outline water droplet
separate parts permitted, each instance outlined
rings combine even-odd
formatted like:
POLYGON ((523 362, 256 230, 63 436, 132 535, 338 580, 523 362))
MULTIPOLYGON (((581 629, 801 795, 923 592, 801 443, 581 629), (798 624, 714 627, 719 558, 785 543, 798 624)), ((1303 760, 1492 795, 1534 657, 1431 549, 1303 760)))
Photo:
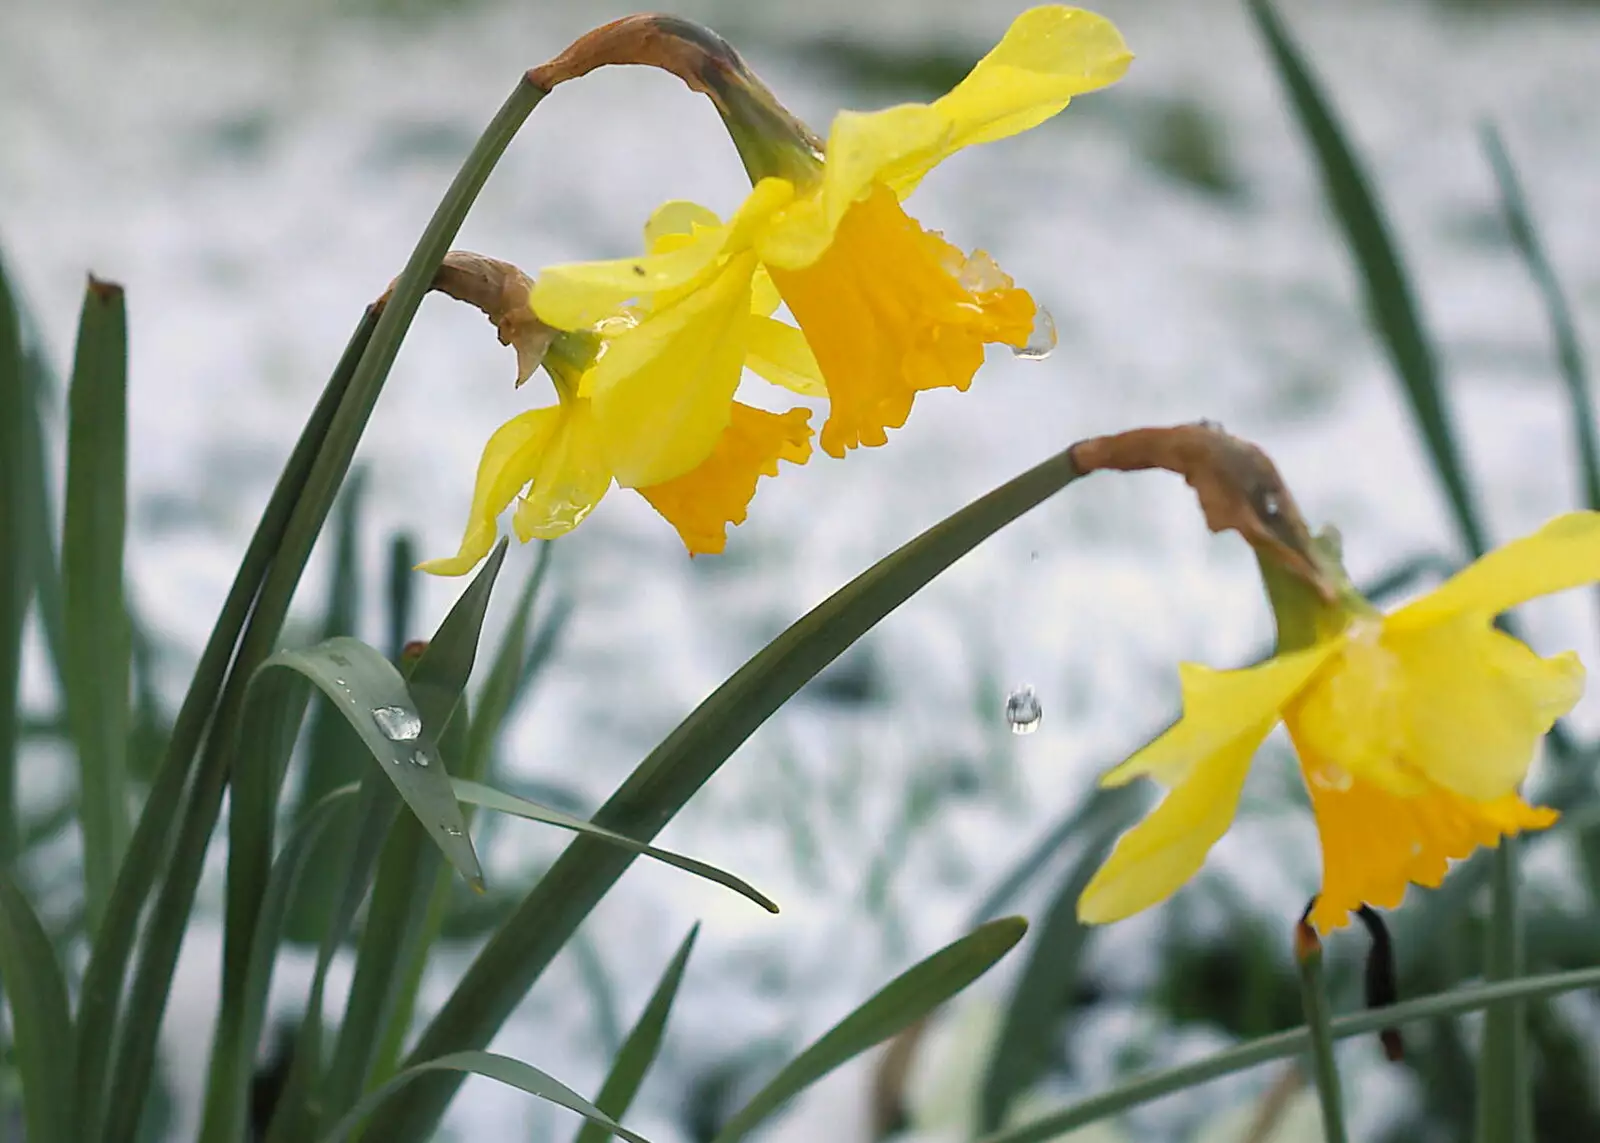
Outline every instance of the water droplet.
POLYGON ((430 764, 429 758, 425 752, 419 749, 413 752, 411 760, 413 765, 424 768, 428 767, 430 764))
POLYGON ((1312 783, 1321 789, 1337 792, 1349 791, 1353 783, 1353 777, 1349 772, 1339 767, 1327 763, 1309 769, 1309 776, 1312 783))
POLYGON ((341 677, 335 676, 333 682, 338 686, 342 688, 347 687, 347 683, 345 679, 341 677))
POLYGON ((1269 517, 1274 517, 1278 515, 1280 511, 1280 504, 1279 499, 1276 494, 1269 492, 1263 496, 1262 504, 1265 515, 1269 517))
POLYGON ((1039 306, 1036 311, 1033 327, 1027 341, 1021 346, 1013 347, 1014 357, 1025 360, 1041 360, 1049 356, 1058 344, 1057 330, 1053 317, 1045 307, 1039 306))
POLYGON ((1021 686, 1013 691, 1007 699, 1005 707, 1005 717, 1013 733, 1019 735, 1031 734, 1037 729, 1042 716, 1042 707, 1032 686, 1021 686))
POLYGON ((418 738, 422 729, 421 717, 415 711, 397 706, 380 706, 372 710, 372 717, 384 735, 392 741, 411 741, 418 738))
POLYGON ((444 831, 448 836, 457 837, 463 836, 463 830, 454 826, 445 826, 444 831))

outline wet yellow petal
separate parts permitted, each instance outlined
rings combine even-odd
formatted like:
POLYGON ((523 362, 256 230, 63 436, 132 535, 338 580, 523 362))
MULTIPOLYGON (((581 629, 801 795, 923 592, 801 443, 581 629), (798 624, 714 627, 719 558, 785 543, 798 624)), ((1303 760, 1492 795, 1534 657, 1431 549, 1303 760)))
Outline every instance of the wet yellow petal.
POLYGON ((1491 617, 1527 600, 1600 580, 1600 512, 1574 512, 1556 518, 1536 532, 1489 552, 1426 596, 1398 610, 1386 622, 1392 629, 1428 625, 1458 614, 1477 614, 1491 617))
POLYGON ((799 408, 779 415, 734 402, 731 419, 709 457, 695 469, 671 481, 638 489, 657 511, 674 526, 691 554, 720 553, 725 545, 726 525, 743 523, 760 476, 776 476, 780 459, 802 465, 810 456, 809 411, 799 408))
POLYGON ((1398 796, 1416 795, 1435 783, 1470 799, 1486 800, 1511 792, 1523 779, 1540 737, 1581 697, 1583 668, 1571 654, 1542 659, 1516 640, 1491 628, 1486 616, 1464 616, 1447 622, 1397 631, 1376 621, 1353 624, 1340 642, 1339 653, 1285 711, 1285 721, 1304 757, 1315 757, 1326 781, 1337 786, 1353 776, 1398 796))
POLYGON ((773 278, 812 349, 826 381, 831 411, 820 436, 823 450, 836 457, 859 444, 878 446, 886 442, 886 429, 903 426, 917 392, 946 385, 965 390, 982 362, 985 343, 1026 344, 1036 311, 1033 300, 983 254, 968 259, 938 235, 926 231, 906 215, 891 192, 880 186, 848 212, 824 256, 802 271, 770 267, 773 278))
POLYGON ((1278 721, 1280 713, 1335 650, 1336 644, 1324 643, 1246 668, 1218 671, 1196 664, 1179 665, 1183 716, 1167 731, 1101 778, 1102 786, 1123 785, 1137 777, 1148 776, 1170 787, 1181 783, 1195 765, 1224 748, 1246 729, 1278 721))
POLYGON ((562 425, 564 413, 561 407, 549 407, 523 413, 506 423, 491 436, 480 461, 467 527, 457 556, 430 560, 419 565, 419 570, 438 575, 453 576, 467 573, 485 557, 494 545, 497 519, 520 490, 537 475, 552 440, 562 425))
POLYGON ((1233 819, 1253 755, 1276 719, 1276 711, 1252 725, 1234 724, 1234 736, 1209 755, 1196 759, 1159 805, 1142 822, 1123 835, 1078 900, 1078 918, 1086 923, 1106 923, 1125 918, 1166 899, 1197 873, 1211 847, 1223 836, 1233 819))
POLYGON ((748 348, 747 367, 768 381, 806 397, 823 398, 827 397, 827 388, 811 348, 801 331, 786 323, 767 317, 757 316, 752 318, 748 332, 748 348))
POLYGON ((593 510, 610 486, 612 475, 589 401, 575 400, 566 405, 559 430, 551 437, 524 499, 517 507, 513 520, 516 532, 523 543, 533 539, 552 539, 571 531, 593 510))
POLYGON ((1355 777, 1340 789, 1326 783, 1314 761, 1306 771, 1306 782, 1320 838, 1323 858, 1323 885, 1309 920, 1323 934, 1348 924, 1349 914, 1364 904, 1388 909, 1399 905, 1409 883, 1436 888, 1448 870, 1450 861, 1465 858, 1479 847, 1495 847, 1501 837, 1548 826, 1559 817, 1554 810, 1531 807, 1512 793, 1487 801, 1473 801, 1434 785, 1413 796, 1399 796, 1355 777))
POLYGON ((753 251, 732 257, 715 276, 667 307, 652 311, 635 327, 611 340, 586 382, 618 482, 627 488, 656 484, 681 476, 706 459, 729 420, 731 402, 742 375, 750 322, 750 281, 756 265, 753 251))
POLYGON ((781 297, 766 268, 762 266, 757 269, 752 282, 752 313, 764 317, 770 316, 778 307, 781 302, 781 297))

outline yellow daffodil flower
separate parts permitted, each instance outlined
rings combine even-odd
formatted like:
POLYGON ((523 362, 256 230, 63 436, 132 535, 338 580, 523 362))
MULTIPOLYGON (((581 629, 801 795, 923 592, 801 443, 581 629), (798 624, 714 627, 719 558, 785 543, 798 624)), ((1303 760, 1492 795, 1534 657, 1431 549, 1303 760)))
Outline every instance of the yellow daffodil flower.
POLYGON ((1295 747, 1320 836, 1324 881, 1310 921, 1323 933, 1343 926, 1359 906, 1395 907, 1410 883, 1437 887, 1452 861, 1521 831, 1551 825, 1557 812, 1528 805, 1517 792, 1540 740, 1583 694, 1584 670, 1572 652, 1543 658, 1491 624, 1499 613, 1535 597, 1600 580, 1600 512, 1563 515, 1535 533, 1488 554, 1427 595, 1384 617, 1359 599, 1346 600, 1312 643, 1244 670, 1217 671, 1188 663, 1180 668, 1184 715, 1172 728, 1101 779, 1111 787, 1147 775, 1169 788, 1165 799, 1121 840, 1080 898, 1079 916, 1092 924, 1121 919, 1166 899, 1195 874, 1233 819, 1252 756, 1271 729, 1282 720, 1295 747))
POLYGON ((685 365, 701 367, 710 382, 733 380, 724 386, 728 418, 674 476, 634 487, 674 526, 691 554, 721 552, 727 525, 743 523, 759 477, 776 475, 780 459, 803 465, 810 455, 809 411, 800 408, 777 414, 732 401, 732 389, 745 362, 720 353, 718 346, 684 347, 668 333, 665 358, 630 357, 624 333, 675 317, 662 314, 616 316, 593 332, 556 335, 542 360, 555 385, 559 403, 518 415, 493 434, 480 462, 467 529, 456 556, 423 562, 421 570, 441 575, 461 575, 471 570, 493 548, 499 517, 523 491, 512 519, 520 540, 553 539, 575 528, 634 464, 627 449, 638 442, 615 440, 596 411, 595 378, 603 374, 643 377, 646 383, 685 365))
MULTIPOLYGON (((584 329, 632 303, 677 310, 680 318, 649 333, 643 325, 612 344, 611 352, 666 359, 662 337, 679 337, 685 349, 743 359, 775 381, 830 403, 820 445, 834 457, 858 445, 882 445, 888 429, 903 426, 917 391, 943 386, 967 389, 989 343, 1026 346, 1036 319, 1036 303, 980 251, 968 256, 906 215, 900 202, 935 165, 959 149, 1029 130, 1062 110, 1073 96, 1111 84, 1123 74, 1131 58, 1114 26, 1098 15, 1058 5, 1022 13, 999 43, 955 89, 929 104, 908 104, 873 113, 842 112, 832 124, 823 160, 803 130, 784 138, 774 125, 794 121, 768 107, 741 120, 733 95, 748 101, 749 85, 718 100, 756 184, 748 199, 726 223, 694 204, 670 203, 651 222, 657 236, 674 236, 641 257, 557 266, 541 273, 530 298, 539 319, 562 330, 584 329), (801 329, 767 318, 780 295, 801 329)), ((602 360, 592 383, 593 416, 615 443, 618 479, 635 487, 677 477, 694 465, 730 420, 731 384, 712 383, 691 356, 647 384, 602 360)))

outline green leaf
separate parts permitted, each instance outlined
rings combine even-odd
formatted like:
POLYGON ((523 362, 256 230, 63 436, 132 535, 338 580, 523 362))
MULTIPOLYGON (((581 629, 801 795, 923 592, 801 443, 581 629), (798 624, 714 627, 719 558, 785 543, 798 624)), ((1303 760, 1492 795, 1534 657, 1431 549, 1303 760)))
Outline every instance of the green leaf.
MULTIPOLYGON (((1133 1079, 1033 1121, 983 1138, 979 1143, 1040 1143, 1160 1098, 1271 1061, 1301 1055, 1310 1049, 1309 1033, 1304 1027, 1257 1039, 1192 1062, 1133 1079)), ((1385 1028, 1476 1011, 1505 1000, 1531 1000, 1600 985, 1599 967, 1456 990, 1338 1018, 1330 1023, 1334 1040, 1366 1035, 1385 1028)))
MULTIPOLYGON (((358 1124, 394 1094, 422 1075, 440 1070, 484 1076, 573 1111, 632 1143, 649 1143, 643 1137, 622 1126, 567 1087, 540 1070, 508 1057, 481 1051, 463 1051, 423 1062, 409 1067, 362 1099, 335 1127, 321 1138, 321 1143, 340 1143, 358 1124)), ((369 1133, 366 1138, 380 1138, 369 1133)))
POLYGON ((44 481, 35 397, 25 368, 19 316, 4 267, 0 263, 0 866, 9 861, 17 850, 16 761, 19 734, 22 639, 35 576, 34 490, 42 489, 44 481))
MULTIPOLYGON (((993 1131, 1004 1119, 1013 1102, 1031 1087, 1047 1061, 1050 1039, 1061 1020, 1093 929, 1077 919, 1077 902, 1117 837, 1141 815, 1147 799, 1144 790, 1128 786, 1096 790, 1072 820, 1087 836, 1050 905, 1007 1004, 996 1041, 987 1065, 980 1094, 979 1128, 993 1131)), ((1064 845, 1071 834, 1059 838, 1064 845)))
POLYGON ((237 1018, 230 1024, 220 1019, 213 1045, 209 1080, 200 1136, 201 1143, 232 1143, 244 1137, 252 1066, 264 1023, 274 964, 291 896, 318 850, 318 842, 340 813, 348 812, 358 788, 353 784, 330 792, 300 819, 273 864, 254 929, 247 970, 237 996, 224 994, 224 1004, 236 999, 237 1018))
MULTIPOLYGON (((595 1102, 596 1107, 615 1119, 626 1113, 658 1052, 667 1021, 699 930, 697 923, 688 933, 664 971, 649 1001, 618 1052, 595 1102)), ((602 1125, 590 1120, 580 1130, 574 1143, 603 1143, 611 1135, 602 1125)))
MULTIPOLYGON (((801 687, 888 614, 989 535, 1072 482, 1077 475, 1068 449, 1004 484, 927 531, 851 581, 772 641, 713 693, 648 756, 596 814, 593 824, 648 842, 735 750, 801 687)), ((586 916, 631 862, 633 856, 596 839, 579 838, 566 850, 479 954, 449 999, 424 1032, 411 1057, 418 1060, 487 1042, 586 916)), ((430 1137, 460 1081, 456 1076, 422 1080, 379 1111, 373 1123, 374 1137, 389 1143, 421 1143, 430 1137)))
POLYGON ((1376 194, 1322 90, 1269 0, 1249 0, 1249 6, 1317 159, 1326 193, 1359 269, 1370 317, 1402 383, 1435 472, 1444 488, 1458 531, 1474 557, 1487 550, 1487 541, 1459 451, 1433 341, 1425 329, 1410 278, 1376 194))
POLYGON ((381 769, 446 858, 473 885, 482 887, 482 872, 432 733, 422 722, 403 675, 377 651, 356 639, 340 636, 304 650, 282 650, 265 661, 260 670, 283 668, 295 671, 318 687, 346 718, 381 769))
POLYGON ((64 977, 42 924, 6 868, 0 866, 0 982, 4 987, 10 1009, 13 1057, 21 1078, 27 1138, 32 1143, 78 1143, 71 1023, 64 977))
MULTIPOLYGON (((422 830, 411 817, 395 822, 382 854, 358 954, 355 973, 334 1053, 322 1083, 321 1107, 329 1114, 340 1114, 361 1095, 384 1043, 386 1025, 399 1008, 399 990, 409 982, 400 967, 427 950, 421 944, 432 894, 421 889, 434 886, 439 868, 422 830)), ((464 591, 405 677, 422 727, 438 736, 443 758, 447 739, 453 739, 453 760, 459 760, 465 748, 467 719, 452 719, 472 671, 488 603, 507 549, 507 541, 501 541, 464 591)), ((412 1006, 403 1005, 406 1020, 412 1006)))
POLYGON ((778 905, 741 879, 706 863, 655 847, 562 812, 492 788, 476 782, 456 778, 451 782, 456 796, 460 801, 484 808, 565 829, 662 862, 729 888, 774 914, 780 911, 778 905))
POLYGON ((129 634, 123 594, 123 554, 125 535, 127 428, 126 424, 127 338, 125 302, 122 287, 90 278, 85 294, 70 387, 66 493, 61 557, 66 641, 66 702, 78 755, 85 895, 89 932, 97 931, 129 833, 126 763, 129 685, 129 634))
POLYGON ((392 537, 389 552, 388 580, 386 613, 388 634, 387 648, 390 659, 399 662, 409 639, 415 602, 414 584, 416 579, 415 566, 419 561, 413 537, 408 534, 397 534, 392 537))
MULTIPOLYGON (((209 844, 225 771, 208 773, 205 787, 194 792, 207 800, 194 808, 195 827, 184 835, 179 817, 197 754, 226 685, 235 648, 354 369, 371 335, 376 320, 370 311, 357 327, 287 461, 246 550, 174 722, 165 755, 139 817, 85 971, 77 1023, 81 1119, 84 1140, 101 1140, 114 1072, 109 1070, 115 1047, 126 1077, 122 1089, 128 1105, 117 1109, 123 1124, 112 1137, 123 1138, 138 1120, 138 1109, 149 1090, 156 1038, 193 893, 209 844), (159 915, 149 924, 124 1035, 117 1021, 123 982, 141 914, 172 850, 181 876, 158 902, 159 915)), ((206 752, 222 752, 222 745, 213 734, 206 752)))
POLYGON ((1024 936, 1028 923, 1019 916, 990 922, 908 969, 801 1053, 724 1124, 713 1143, 737 1143, 799 1093, 835 1069, 916 1022, 980 977, 1024 936))

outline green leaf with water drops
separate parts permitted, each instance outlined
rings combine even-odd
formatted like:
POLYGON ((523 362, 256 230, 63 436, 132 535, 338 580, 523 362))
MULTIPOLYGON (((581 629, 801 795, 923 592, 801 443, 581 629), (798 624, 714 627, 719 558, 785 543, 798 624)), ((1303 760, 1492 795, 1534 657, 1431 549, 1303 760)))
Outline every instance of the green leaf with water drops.
MULTIPOLYGON (((1078 478, 1069 448, 1053 456, 962 508, 857 576, 774 639, 711 694, 643 760, 595 816, 595 824, 648 841, 751 735, 805 684, 892 611, 993 533, 1078 478)), ((486 1043, 635 856, 597 839, 580 837, 567 849, 481 951, 413 1050, 413 1060, 486 1043)), ((387 1143, 419 1143, 431 1137, 461 1079, 442 1076, 416 1084, 377 1114, 372 1130, 387 1143)))
POLYGON ((484 808, 569 830, 659 861, 729 888, 774 914, 780 911, 778 905, 739 877, 701 861, 655 847, 623 834, 598 826, 591 822, 469 780, 455 779, 452 783, 457 799, 484 808))
POLYGON ((974 982, 1016 945, 1028 928, 1022 917, 1008 917, 984 925, 909 968, 808 1047, 735 1113, 717 1134, 713 1143, 737 1143, 794 1097, 837 1068, 913 1024, 974 982))
POLYGON ((447 1071, 484 1076, 573 1111, 632 1143, 650 1143, 644 1137, 622 1126, 572 1090, 539 1069, 505 1056, 483 1051, 463 1051, 432 1059, 406 1068, 380 1087, 369 1093, 331 1130, 321 1137, 321 1143, 340 1143, 369 1115, 397 1091, 429 1072, 447 1071))
POLYGON ((304 650, 283 650, 267 659, 260 669, 286 668, 297 672, 317 686, 348 720, 383 771, 445 857, 473 886, 482 887, 482 872, 432 733, 425 729, 403 676, 381 653, 356 639, 340 636, 304 650))

